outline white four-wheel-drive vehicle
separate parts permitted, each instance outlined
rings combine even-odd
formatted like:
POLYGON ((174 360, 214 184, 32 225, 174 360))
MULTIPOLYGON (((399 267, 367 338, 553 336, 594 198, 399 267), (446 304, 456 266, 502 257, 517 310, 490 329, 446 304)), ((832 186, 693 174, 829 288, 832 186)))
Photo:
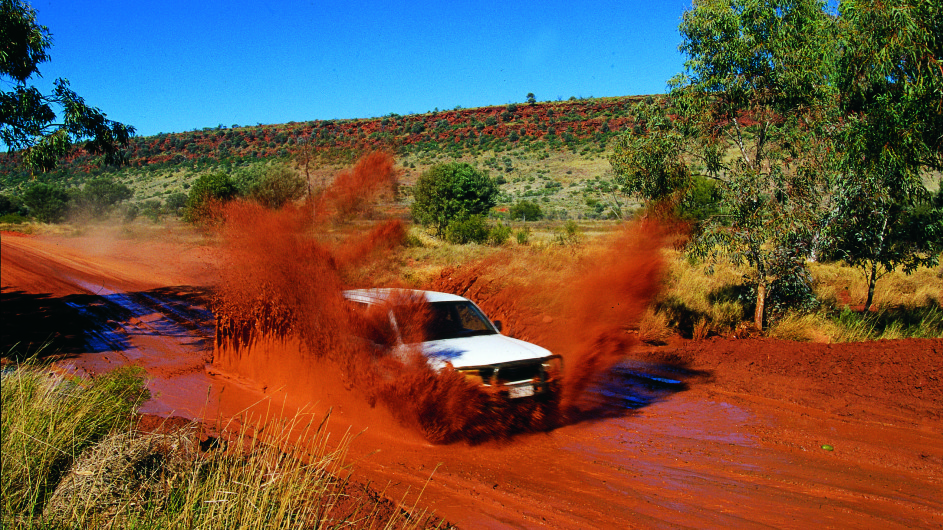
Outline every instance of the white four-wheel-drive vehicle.
POLYGON ((439 292, 392 289, 362 289, 344 291, 343 296, 348 302, 365 310, 385 305, 389 306, 388 317, 395 343, 386 348, 385 355, 402 356, 418 347, 430 366, 437 371, 451 369, 463 374, 467 380, 481 385, 484 390, 504 395, 512 399, 538 397, 554 399, 562 372, 561 358, 542 347, 501 334, 500 322, 492 323, 474 303, 464 297, 439 292), (424 308, 421 334, 404 333, 414 323, 402 321, 410 318, 411 312, 396 310, 399 301, 428 304, 424 308), (411 344, 404 337, 421 336, 423 341, 411 344))

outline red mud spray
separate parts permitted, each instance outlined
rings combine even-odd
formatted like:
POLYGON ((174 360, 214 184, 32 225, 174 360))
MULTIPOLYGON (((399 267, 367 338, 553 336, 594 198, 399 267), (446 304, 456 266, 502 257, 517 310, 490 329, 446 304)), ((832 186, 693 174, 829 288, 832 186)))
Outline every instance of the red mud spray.
MULTIPOLYGON (((489 271, 498 271, 512 257, 509 252, 447 272, 426 288, 472 297, 492 318, 501 318, 514 336, 535 342, 564 356, 565 375, 558 403, 512 402, 486 392, 454 372, 434 373, 417 350, 405 365, 364 344, 392 344, 393 336, 387 325, 387 308, 355 313, 341 294, 347 288, 391 286, 351 285, 349 280, 366 267, 374 271, 403 240, 405 230, 400 220, 364 222, 361 218, 379 196, 394 191, 398 179, 391 155, 372 152, 349 170, 338 175, 331 186, 303 204, 272 211, 251 202, 237 201, 224 206, 222 230, 226 254, 216 308, 217 324, 213 368, 264 388, 279 388, 298 399, 321 387, 340 385, 372 406, 379 402, 401 422, 419 429, 433 442, 506 438, 514 432, 549 429, 580 409, 580 397, 596 378, 624 356, 636 340, 624 328, 636 322, 660 284, 663 267, 661 248, 666 232, 654 223, 634 223, 614 237, 609 245, 560 270, 550 279, 519 282, 496 289, 483 289, 476 281, 489 271)), ((406 300, 393 300, 398 312, 411 311, 411 321, 421 322, 425 313, 422 304, 406 300)), ((421 335, 403 339, 420 343, 421 335)), ((421 333, 423 326, 417 325, 412 333, 421 333)))

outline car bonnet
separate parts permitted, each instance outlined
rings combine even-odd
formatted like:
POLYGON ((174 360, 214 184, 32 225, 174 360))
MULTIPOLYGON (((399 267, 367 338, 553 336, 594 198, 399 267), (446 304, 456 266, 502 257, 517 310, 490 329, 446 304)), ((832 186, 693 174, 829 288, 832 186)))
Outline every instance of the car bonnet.
POLYGON ((503 363, 542 358, 552 355, 549 350, 530 343, 498 334, 492 334, 425 342, 421 345, 423 353, 429 360, 429 364, 437 370, 449 363, 456 368, 497 365, 503 363))

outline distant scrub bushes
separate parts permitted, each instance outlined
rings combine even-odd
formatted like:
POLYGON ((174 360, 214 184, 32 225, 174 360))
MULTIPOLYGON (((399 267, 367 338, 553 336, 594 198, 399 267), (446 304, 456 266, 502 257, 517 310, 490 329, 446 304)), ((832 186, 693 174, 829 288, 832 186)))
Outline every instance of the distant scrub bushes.
POLYGON ((68 187, 56 176, 48 176, 0 194, 0 222, 17 223, 32 219, 45 223, 58 223, 67 220, 79 220, 100 219, 117 214, 127 222, 143 216, 157 222, 164 215, 181 216, 188 221, 197 221, 210 213, 209 204, 223 202, 240 197, 252 199, 269 208, 277 209, 292 201, 303 198, 307 192, 307 182, 297 171, 283 164, 268 165, 258 164, 232 172, 219 170, 201 175, 193 182, 183 183, 186 193, 178 191, 166 194, 162 200, 158 194, 142 201, 131 203, 134 193, 128 185, 108 175, 93 177, 74 187, 68 187))
POLYGON ((112 212, 117 206, 131 198, 133 193, 129 187, 108 177, 99 177, 86 181, 82 187, 74 188, 67 188, 56 182, 37 181, 25 186, 21 193, 0 195, 0 216, 12 220, 22 220, 30 217, 45 223, 58 223, 69 217, 78 218, 101 218, 112 212))

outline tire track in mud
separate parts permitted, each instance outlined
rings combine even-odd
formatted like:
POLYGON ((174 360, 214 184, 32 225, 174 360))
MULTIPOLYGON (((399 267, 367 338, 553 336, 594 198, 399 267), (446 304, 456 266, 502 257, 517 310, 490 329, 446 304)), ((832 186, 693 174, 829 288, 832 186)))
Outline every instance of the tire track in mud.
MULTIPOLYGON (((65 303, 98 326, 90 331, 113 351, 121 351, 132 348, 126 337, 134 335, 149 335, 155 337, 166 337, 168 341, 178 342, 184 338, 197 336, 196 340, 190 343, 195 349, 206 349, 206 339, 212 335, 213 313, 201 305, 205 303, 206 290, 201 289, 199 293, 188 287, 155 289, 151 292, 126 292, 116 291, 103 286, 95 286, 77 278, 72 278, 71 282, 93 295, 93 299, 84 304, 73 302, 65 303), (188 299, 181 298, 180 294, 188 295, 188 299)), ((103 351, 97 347, 97 341, 93 339, 88 345, 90 351, 103 351)))
POLYGON ((153 398, 142 406, 141 412, 160 415, 187 414, 191 417, 199 417, 199 412, 192 407, 192 395, 205 395, 210 382, 204 371, 213 330, 214 315, 207 307, 209 290, 184 286, 160 288, 148 291, 126 292, 91 283, 75 276, 66 280, 91 294, 80 302, 65 302, 89 323, 85 328, 86 354, 59 363, 61 367, 76 373, 98 373, 122 364, 137 364, 148 373, 148 387, 153 398))

